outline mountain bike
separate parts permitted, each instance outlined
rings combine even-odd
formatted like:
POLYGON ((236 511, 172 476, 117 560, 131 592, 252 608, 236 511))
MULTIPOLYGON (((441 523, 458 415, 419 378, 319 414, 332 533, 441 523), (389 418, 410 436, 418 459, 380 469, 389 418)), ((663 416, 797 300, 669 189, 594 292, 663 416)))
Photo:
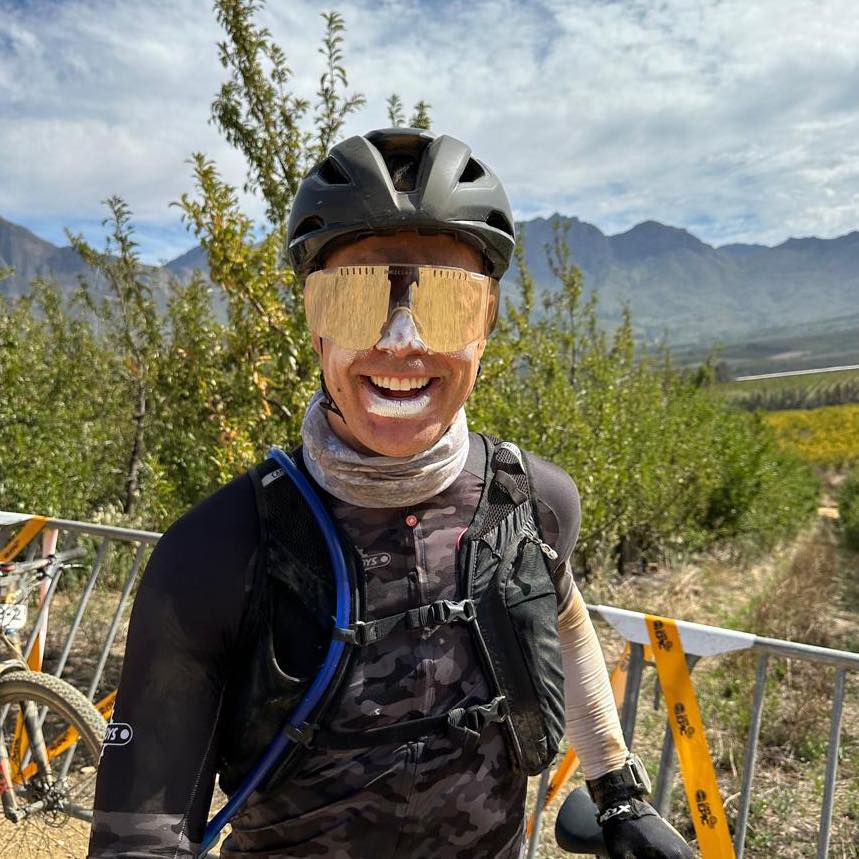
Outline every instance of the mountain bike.
POLYGON ((52 675, 30 670, 22 658, 19 634, 27 623, 30 596, 46 581, 86 553, 80 548, 32 561, 0 563, 0 650, 5 650, 0 663, 0 798, 4 817, 0 821, 0 859, 27 857, 79 857, 85 855, 91 821, 96 773, 106 726, 104 718, 90 701, 70 684, 52 675))

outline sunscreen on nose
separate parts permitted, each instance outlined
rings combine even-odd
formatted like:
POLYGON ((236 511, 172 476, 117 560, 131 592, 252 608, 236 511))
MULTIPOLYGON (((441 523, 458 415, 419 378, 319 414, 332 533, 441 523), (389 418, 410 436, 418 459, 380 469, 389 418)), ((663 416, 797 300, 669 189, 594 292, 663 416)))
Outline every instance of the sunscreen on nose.
POLYGON ((429 351, 426 345, 421 338, 417 328, 413 314, 409 308, 400 306, 395 308, 390 316, 380 339, 376 344, 375 348, 385 351, 413 350, 423 352, 429 351))

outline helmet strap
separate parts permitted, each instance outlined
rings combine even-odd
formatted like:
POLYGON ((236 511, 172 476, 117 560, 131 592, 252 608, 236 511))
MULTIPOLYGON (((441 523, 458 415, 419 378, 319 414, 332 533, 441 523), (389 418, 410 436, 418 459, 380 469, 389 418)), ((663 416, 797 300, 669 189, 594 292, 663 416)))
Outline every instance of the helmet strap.
POLYGON ((332 413, 340 417, 345 422, 343 415, 330 393, 325 382, 324 375, 320 372, 321 389, 323 394, 324 399, 320 403, 320 407, 324 410, 332 413))
POLYGON ((479 362, 477 371, 474 382, 470 390, 466 399, 470 398, 474 391, 481 374, 482 370, 482 364, 483 363, 479 362))
POLYGON ((338 416, 345 423, 345 419, 341 411, 334 400, 327 386, 321 366, 322 354, 322 341, 320 337, 320 381, 323 398, 319 406, 324 410, 332 413, 338 416))

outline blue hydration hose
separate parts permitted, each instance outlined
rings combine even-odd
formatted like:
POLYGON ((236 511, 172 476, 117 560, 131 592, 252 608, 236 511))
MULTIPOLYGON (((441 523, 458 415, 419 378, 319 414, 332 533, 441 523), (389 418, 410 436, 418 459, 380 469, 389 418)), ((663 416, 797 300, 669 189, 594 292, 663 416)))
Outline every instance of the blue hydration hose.
MULTIPOLYGON (((267 457, 274 459, 291 479, 307 503, 322 532, 333 565, 336 587, 336 604, 335 627, 346 628, 350 621, 350 583, 345 561, 334 524, 321 500, 307 479, 287 454, 279 447, 271 447, 267 457)), ((292 741, 286 733, 281 731, 224 806, 206 826, 199 855, 203 856, 215 842, 224 827, 253 792, 278 764, 292 741)), ((300 728, 315 708, 332 680, 346 645, 342 640, 332 639, 324 661, 313 682, 289 720, 291 727, 300 728)))

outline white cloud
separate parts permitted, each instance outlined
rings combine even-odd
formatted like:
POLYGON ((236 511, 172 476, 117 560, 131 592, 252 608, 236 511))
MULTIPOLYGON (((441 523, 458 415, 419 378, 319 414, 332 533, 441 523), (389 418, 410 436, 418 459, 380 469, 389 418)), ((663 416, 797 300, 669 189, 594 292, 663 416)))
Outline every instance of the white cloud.
MULTIPOLYGON (((368 107, 348 124, 350 133, 385 124, 385 97, 397 90, 409 107, 420 97, 431 102, 435 128, 462 137, 502 175, 519 216, 560 211, 581 216, 611 233, 648 218, 688 227, 706 240, 780 242, 789 235, 836 235, 859 227, 859 117, 854 106, 859 84, 859 19, 854 0, 669 0, 656 5, 645 0, 545 0, 541 2, 420 0, 350 0, 337 4, 347 22, 345 53, 351 84, 368 95, 368 107)), ((0 215, 26 223, 89 223, 101 216, 100 199, 120 192, 134 209, 144 250, 154 256, 181 250, 189 244, 168 204, 191 186, 187 155, 200 148, 216 159, 231 182, 242 184, 242 163, 208 123, 209 105, 223 77, 214 45, 221 36, 208 4, 195 0, 0 2, 0 215)), ((270 1, 264 17, 287 53, 299 92, 313 94, 319 75, 320 5, 304 0, 287 3, 270 1)), ((260 215, 259 202, 247 200, 249 212, 260 215)))

